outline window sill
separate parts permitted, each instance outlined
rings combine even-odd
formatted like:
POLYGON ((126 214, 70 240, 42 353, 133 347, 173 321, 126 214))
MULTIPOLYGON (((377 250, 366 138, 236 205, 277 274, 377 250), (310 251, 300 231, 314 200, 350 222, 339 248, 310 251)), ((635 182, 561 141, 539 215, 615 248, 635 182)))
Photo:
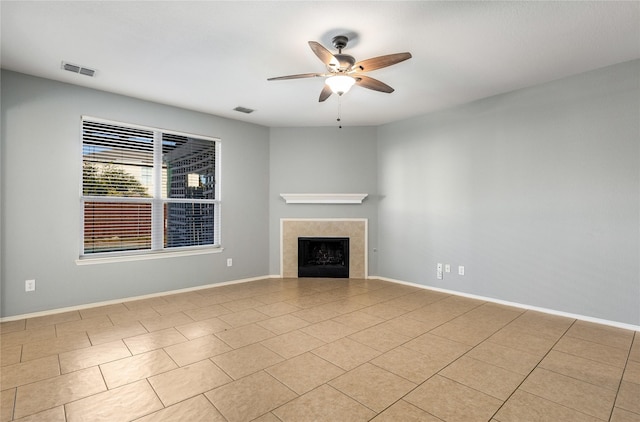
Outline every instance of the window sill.
POLYGON ((133 255, 126 255, 102 257, 85 257, 76 259, 75 263, 79 266, 112 263, 150 260, 189 256, 212 254, 220 253, 224 251, 224 248, 221 247, 217 248, 195 249, 180 251, 149 253, 133 255))

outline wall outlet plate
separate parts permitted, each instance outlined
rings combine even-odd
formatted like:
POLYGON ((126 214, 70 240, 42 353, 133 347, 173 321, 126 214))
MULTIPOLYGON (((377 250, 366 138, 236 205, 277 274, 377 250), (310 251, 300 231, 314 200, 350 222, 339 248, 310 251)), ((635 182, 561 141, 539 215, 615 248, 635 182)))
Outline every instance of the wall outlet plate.
POLYGON ((458 274, 462 276, 465 275, 465 267, 463 266, 459 266, 458 269, 458 274))
POLYGON ((35 279, 30 279, 32 280, 25 280, 25 292, 28 292, 35 291, 36 287, 35 283, 36 283, 35 279))
POLYGON ((230 267, 234 264, 233 263, 232 258, 228 258, 227 261, 227 266, 230 267))

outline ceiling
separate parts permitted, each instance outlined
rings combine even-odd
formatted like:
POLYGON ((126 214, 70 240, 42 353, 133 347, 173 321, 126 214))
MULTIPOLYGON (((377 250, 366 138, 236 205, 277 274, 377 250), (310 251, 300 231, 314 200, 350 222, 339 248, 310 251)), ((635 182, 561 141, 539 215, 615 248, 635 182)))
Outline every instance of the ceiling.
POLYGON ((640 2, 567 2, 307 1, 99 1, 2 1, 1 6, 1 66, 5 69, 272 127, 335 125, 339 111, 344 126, 380 125, 617 63, 640 58, 640 2), (391 95, 356 87, 339 99, 335 94, 322 104, 317 101, 323 85, 323 78, 267 81, 269 77, 312 72, 325 72, 325 67, 308 46, 310 39, 321 43, 332 51, 331 38, 345 34, 352 38, 344 52, 359 60, 399 52, 411 52, 414 58, 367 74, 396 88, 391 95), (61 70, 62 60, 97 70, 94 78, 61 70), (232 110, 238 105, 256 110, 249 115, 232 110))

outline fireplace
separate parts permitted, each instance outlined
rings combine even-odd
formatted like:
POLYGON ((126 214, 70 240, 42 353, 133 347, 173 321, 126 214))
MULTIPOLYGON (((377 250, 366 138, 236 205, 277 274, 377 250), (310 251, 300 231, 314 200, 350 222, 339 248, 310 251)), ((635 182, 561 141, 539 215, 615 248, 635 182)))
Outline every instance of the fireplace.
POLYGON ((349 278, 349 238, 317 237, 298 237, 298 277, 316 277, 339 278, 349 278))
POLYGON ((280 223, 280 266, 282 278, 297 278, 299 261, 298 256, 298 238, 349 238, 349 245, 345 249, 349 254, 348 269, 348 278, 366 279, 368 263, 367 256, 367 219, 363 218, 281 218, 280 223))

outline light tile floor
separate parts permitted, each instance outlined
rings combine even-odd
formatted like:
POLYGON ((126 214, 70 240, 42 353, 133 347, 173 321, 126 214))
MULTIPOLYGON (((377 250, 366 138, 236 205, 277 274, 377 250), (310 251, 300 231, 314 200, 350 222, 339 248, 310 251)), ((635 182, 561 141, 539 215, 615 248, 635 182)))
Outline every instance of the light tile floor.
POLYGON ((640 333, 377 280, 335 279, 268 279, 9 322, 1 323, 0 421, 110 421, 286 421, 488 421, 495 422, 534 421, 640 421, 640 333))

